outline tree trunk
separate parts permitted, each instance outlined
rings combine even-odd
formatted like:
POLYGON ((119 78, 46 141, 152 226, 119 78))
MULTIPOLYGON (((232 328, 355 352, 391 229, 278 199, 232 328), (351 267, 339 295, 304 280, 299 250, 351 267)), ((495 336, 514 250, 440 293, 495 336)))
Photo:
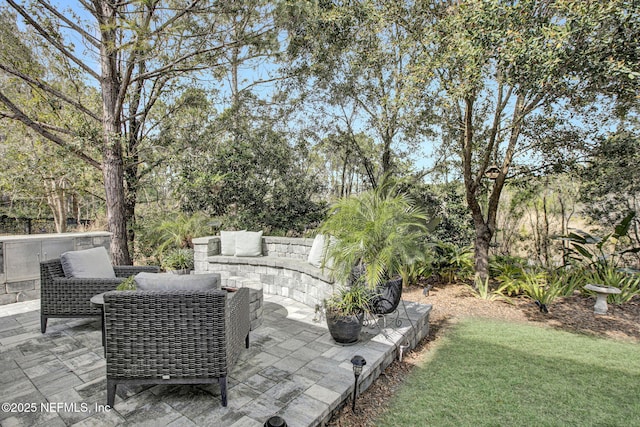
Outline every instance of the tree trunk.
POLYGON ((107 2, 101 2, 101 35, 100 54, 103 119, 103 171, 108 231, 112 233, 110 249, 113 263, 117 265, 131 265, 131 260, 127 243, 126 213, 123 176, 124 175, 121 134, 120 107, 119 99, 120 83, 117 61, 117 53, 113 48, 116 44, 116 6, 112 6, 107 2))
POLYGON ((484 282, 489 276, 489 248, 493 233, 487 225, 483 223, 481 224, 476 223, 476 232, 474 256, 474 261, 476 276, 484 282))
POLYGON ((54 178, 48 178, 44 180, 44 185, 46 189, 48 204, 52 212, 57 233, 63 233, 67 231, 66 225, 67 225, 66 219, 67 215, 66 204, 66 195, 64 183, 64 178, 59 181, 54 178))

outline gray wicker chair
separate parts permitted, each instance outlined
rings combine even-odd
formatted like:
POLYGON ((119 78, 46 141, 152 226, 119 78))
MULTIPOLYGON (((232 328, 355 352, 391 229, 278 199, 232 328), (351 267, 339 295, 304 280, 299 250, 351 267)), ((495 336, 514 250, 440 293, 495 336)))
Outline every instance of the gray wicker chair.
POLYGON ((249 347, 250 320, 249 315, 249 288, 242 288, 230 294, 223 290, 181 291, 137 291, 109 292, 104 295, 104 305, 107 371, 107 404, 113 408, 117 384, 139 385, 144 384, 187 384, 220 383, 222 405, 227 406, 227 374, 237 360, 243 346, 249 347))
POLYGON ((152 272, 158 272, 159 268, 155 266, 113 266, 117 279, 66 278, 59 258, 40 262, 41 294, 41 332, 45 334, 48 318, 69 318, 78 317, 82 318, 93 317, 99 318, 102 314, 101 308, 95 306, 90 303, 91 297, 101 293, 114 290, 123 279, 143 271, 152 272))

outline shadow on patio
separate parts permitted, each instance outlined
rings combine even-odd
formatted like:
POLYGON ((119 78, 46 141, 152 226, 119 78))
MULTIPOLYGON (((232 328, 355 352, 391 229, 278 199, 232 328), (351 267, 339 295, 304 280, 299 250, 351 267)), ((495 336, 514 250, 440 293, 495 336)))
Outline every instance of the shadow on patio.
POLYGON ((200 425, 251 426, 260 427, 272 415, 281 415, 291 427, 319 426, 352 395, 354 378, 350 359, 357 353, 368 361, 360 380, 360 390, 365 390, 397 356, 397 346, 408 341, 412 347, 427 334, 430 306, 406 302, 406 308, 400 305, 402 326, 398 328, 364 328, 360 343, 350 346, 339 346, 331 338, 324 322, 313 322, 314 309, 287 298, 265 294, 264 319, 262 326, 251 332, 251 347, 243 352, 229 379, 229 399, 227 408, 221 407, 219 386, 152 385, 135 387, 119 386, 114 409, 106 408, 106 390, 105 367, 99 322, 94 320, 51 319, 46 335, 39 332, 40 320, 37 302, 19 303, 0 307, 0 401, 4 404, 0 413, 0 425, 5 426, 109 426, 118 424, 188 426, 200 425))

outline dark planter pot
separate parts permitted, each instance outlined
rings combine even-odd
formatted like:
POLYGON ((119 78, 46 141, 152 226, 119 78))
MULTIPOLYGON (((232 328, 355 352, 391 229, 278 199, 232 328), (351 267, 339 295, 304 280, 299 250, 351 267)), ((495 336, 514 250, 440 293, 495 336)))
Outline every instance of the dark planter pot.
POLYGON ((357 342, 362 328, 364 317, 364 312, 357 315, 351 315, 347 316, 334 314, 328 311, 326 317, 328 328, 333 339, 340 344, 352 344, 357 342))
POLYGON ((370 309, 373 314, 380 314, 382 315, 392 313, 398 307, 402 294, 402 278, 401 277, 390 280, 376 288, 375 294, 372 298, 370 304, 370 309))

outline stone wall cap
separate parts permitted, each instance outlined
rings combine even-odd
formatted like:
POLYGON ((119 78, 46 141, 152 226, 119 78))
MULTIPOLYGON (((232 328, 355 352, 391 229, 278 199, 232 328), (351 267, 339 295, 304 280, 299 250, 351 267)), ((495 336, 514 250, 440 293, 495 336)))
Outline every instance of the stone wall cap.
POLYGON ((63 239, 81 237, 104 237, 111 236, 112 233, 105 231, 95 231, 93 232, 81 232, 59 233, 34 234, 26 235, 12 235, 0 236, 0 242, 9 242, 22 241, 50 239, 63 239))

